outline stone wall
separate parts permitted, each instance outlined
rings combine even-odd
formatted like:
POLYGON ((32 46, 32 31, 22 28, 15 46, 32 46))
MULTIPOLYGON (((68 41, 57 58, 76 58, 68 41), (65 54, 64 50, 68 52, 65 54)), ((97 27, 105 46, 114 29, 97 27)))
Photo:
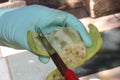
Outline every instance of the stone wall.
POLYGON ((82 0, 85 2, 83 2, 88 12, 90 13, 91 17, 99 17, 111 14, 120 12, 120 0, 82 0))

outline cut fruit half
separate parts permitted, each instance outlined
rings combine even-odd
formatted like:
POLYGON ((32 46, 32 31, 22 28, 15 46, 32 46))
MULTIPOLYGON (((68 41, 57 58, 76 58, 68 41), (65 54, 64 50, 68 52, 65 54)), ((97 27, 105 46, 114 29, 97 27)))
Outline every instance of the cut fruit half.
MULTIPOLYGON (((100 47, 102 43, 102 39, 100 34, 96 27, 94 25, 90 24, 88 25, 89 29, 89 36, 91 37, 92 41, 92 46, 90 47, 85 47, 85 46, 78 32, 74 30, 70 27, 63 27, 59 29, 52 32, 51 34, 45 36, 47 37, 47 38, 54 48, 58 53, 59 55, 67 66, 69 68, 75 68, 86 62, 88 60, 93 56, 96 54, 100 47)), ((28 31, 27 37, 29 46, 32 51, 38 55, 45 56, 45 57, 49 57, 49 56, 46 50, 43 45, 42 46, 41 39, 39 38, 43 38, 39 36, 40 34, 35 33, 31 31, 28 31)), ((64 80, 64 79, 58 70, 55 70, 49 74, 46 79, 47 80, 64 80)))
MULTIPOLYGON (((77 59, 79 62, 78 62, 79 64, 79 66, 84 63, 97 53, 97 52, 101 46, 102 42, 102 38, 99 32, 96 27, 92 24, 90 24, 88 25, 90 32, 89 30, 89 34, 92 40, 92 46, 87 48, 86 49, 86 56, 81 59, 83 60, 79 60, 81 61, 78 60, 80 58, 79 57, 73 58, 72 57, 73 61, 76 60, 77 62, 77 59)), ((65 80, 63 76, 59 74, 61 73, 57 70, 59 69, 55 69, 55 70, 48 74, 46 78, 46 80, 65 80)), ((70 55, 72 56, 69 56, 65 55, 66 58, 71 57, 73 56, 72 55, 74 55, 78 56, 75 54, 70 55)), ((70 68, 75 68, 75 66, 73 67, 74 66, 71 67, 70 65, 70 68)), ((77 64, 76 67, 78 66, 77 64)))
MULTIPOLYGON (((58 53, 60 57, 61 57, 63 61, 68 67, 72 68, 76 67, 80 65, 81 61, 86 55, 86 49, 82 41, 78 32, 74 30, 70 27, 63 27, 58 30, 53 31, 50 35, 46 35, 47 38, 54 48, 58 53)), ((30 47, 32 51, 34 51, 37 55, 46 56, 48 57, 49 56, 41 42, 41 39, 40 38, 43 38, 39 36, 38 38, 38 35, 37 34, 31 31, 28 31, 28 41, 29 47, 30 47)))

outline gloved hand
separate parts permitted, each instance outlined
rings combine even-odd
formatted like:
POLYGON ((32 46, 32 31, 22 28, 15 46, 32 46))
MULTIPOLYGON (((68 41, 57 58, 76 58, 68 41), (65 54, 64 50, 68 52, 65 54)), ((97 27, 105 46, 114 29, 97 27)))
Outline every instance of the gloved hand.
MULTIPOLYGON (((60 27, 64 26, 69 27, 69 26, 78 31, 80 34, 86 47, 88 47, 92 45, 92 42, 88 34, 88 33, 80 21, 76 19, 77 18, 70 14, 69 13, 58 10, 57 10, 50 8, 38 5, 31 5, 33 6, 28 6, 16 8, 8 9, 0 9, 0 44, 3 45, 11 47, 16 48, 26 49, 32 52, 33 51, 29 48, 27 40, 27 32, 28 30, 32 30, 33 32, 37 32, 37 29, 40 28, 44 33, 45 34, 51 33, 54 30, 60 27)), ((48 59, 41 56, 40 55, 40 60, 43 62, 47 62, 48 60, 48 59)))

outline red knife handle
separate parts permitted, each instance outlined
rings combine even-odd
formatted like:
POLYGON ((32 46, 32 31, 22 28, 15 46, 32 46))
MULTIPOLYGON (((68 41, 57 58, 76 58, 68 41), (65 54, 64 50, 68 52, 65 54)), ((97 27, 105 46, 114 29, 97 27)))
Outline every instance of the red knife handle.
POLYGON ((65 72, 65 73, 64 77, 65 75, 65 80, 79 80, 75 73, 73 71, 69 69, 68 68, 65 72))

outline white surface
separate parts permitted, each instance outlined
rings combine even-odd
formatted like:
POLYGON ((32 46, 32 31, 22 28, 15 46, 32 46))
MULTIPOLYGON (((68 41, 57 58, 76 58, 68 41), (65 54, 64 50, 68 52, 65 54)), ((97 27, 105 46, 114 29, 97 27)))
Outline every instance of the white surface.
POLYGON ((51 59, 50 62, 48 64, 44 64, 39 61, 38 58, 38 57, 31 53, 27 51, 25 52, 23 52, 19 54, 10 56, 8 57, 9 65, 11 69, 11 73, 12 77, 13 80, 45 80, 45 79, 48 74, 49 73, 56 68, 55 67, 55 66, 53 62, 52 61, 51 59))
POLYGON ((88 79, 91 80, 101 80, 97 78, 90 78, 92 79, 88 79))
POLYGON ((9 56, 14 54, 18 54, 18 53, 26 51, 27 50, 18 50, 11 48, 1 46, 0 49, 1 47, 1 51, 2 57, 4 57, 9 56))
POLYGON ((9 72, 8 69, 7 65, 6 60, 5 58, 1 58, 0 61, 0 80, 10 80, 9 72))

